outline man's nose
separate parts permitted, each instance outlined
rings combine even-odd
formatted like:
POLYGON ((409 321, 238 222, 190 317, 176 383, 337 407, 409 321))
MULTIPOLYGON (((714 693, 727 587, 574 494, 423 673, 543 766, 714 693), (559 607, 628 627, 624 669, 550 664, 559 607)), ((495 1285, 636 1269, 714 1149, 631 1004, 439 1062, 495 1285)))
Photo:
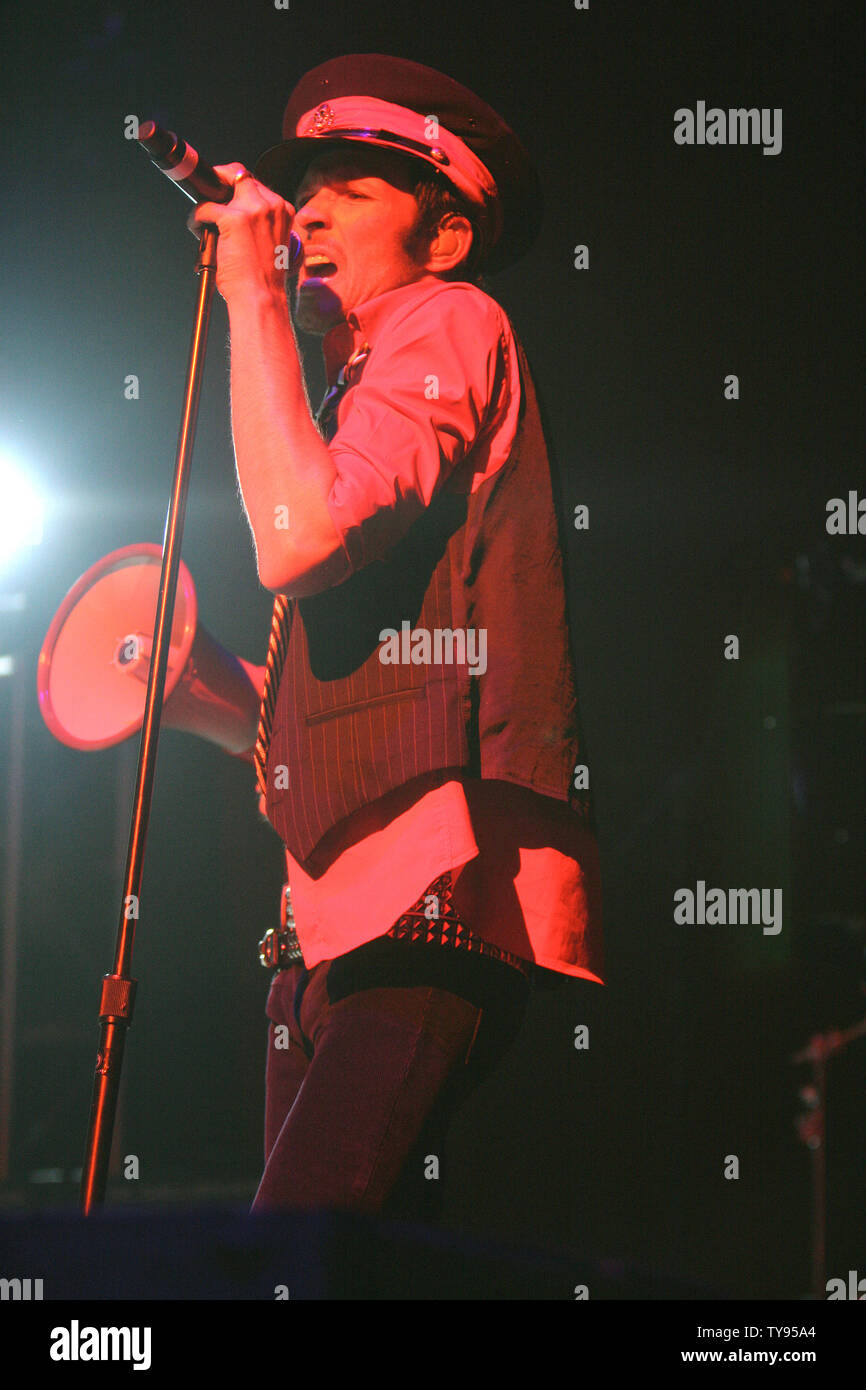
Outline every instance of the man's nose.
POLYGON ((329 201, 326 195, 326 190, 320 190, 306 201, 296 214, 295 225, 305 229, 310 229, 327 225, 330 220, 329 201))

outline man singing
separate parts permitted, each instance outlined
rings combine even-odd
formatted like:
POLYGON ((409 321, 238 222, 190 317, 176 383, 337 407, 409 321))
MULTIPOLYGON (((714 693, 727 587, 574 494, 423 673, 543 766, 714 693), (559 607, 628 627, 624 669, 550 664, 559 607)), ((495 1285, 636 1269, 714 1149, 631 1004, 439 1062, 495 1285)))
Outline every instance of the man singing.
POLYGON ((507 316, 477 281, 525 252, 537 230, 541 206, 534 174, 521 143, 493 109, 450 78, 410 61, 378 55, 351 55, 328 62, 305 75, 289 97, 281 143, 262 156, 253 175, 237 164, 219 170, 237 186, 229 205, 201 204, 192 220, 219 227, 217 283, 230 312, 232 428, 240 487, 255 543, 260 581, 276 595, 255 760, 268 817, 285 845, 291 909, 261 945, 263 962, 275 970, 269 998, 265 1166, 253 1210, 316 1205, 435 1218, 444 1175, 443 1135, 456 1107, 513 1043, 533 984, 568 975, 602 982, 598 857, 579 722, 549 462, 530 371, 507 316), (321 336, 328 390, 314 421, 308 403, 292 320, 303 333, 321 336), (285 266, 292 230, 305 252, 289 307, 285 266))

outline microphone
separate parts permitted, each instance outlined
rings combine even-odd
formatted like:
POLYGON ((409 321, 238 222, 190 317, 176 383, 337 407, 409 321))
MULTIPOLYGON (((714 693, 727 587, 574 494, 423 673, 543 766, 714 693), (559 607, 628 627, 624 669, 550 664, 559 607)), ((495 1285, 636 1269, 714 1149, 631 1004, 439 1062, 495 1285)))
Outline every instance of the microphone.
MULTIPOLYGON (((193 147, 172 132, 159 127, 154 121, 148 120, 139 125, 138 142, 155 165, 188 197, 195 203, 210 201, 222 204, 230 202, 234 193, 234 185, 221 178, 214 169, 203 161, 193 147)), ((292 230, 289 241, 289 274, 297 273, 303 259, 303 247, 299 236, 292 230)))

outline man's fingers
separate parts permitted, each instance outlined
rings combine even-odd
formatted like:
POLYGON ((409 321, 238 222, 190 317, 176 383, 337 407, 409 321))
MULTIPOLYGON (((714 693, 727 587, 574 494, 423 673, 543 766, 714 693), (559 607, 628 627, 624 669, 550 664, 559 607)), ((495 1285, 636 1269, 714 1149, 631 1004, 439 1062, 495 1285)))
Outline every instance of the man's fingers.
MULTIPOLYGON (((217 209, 225 207, 222 203, 203 202, 197 205, 190 214, 187 220, 187 225, 191 232, 200 240, 200 227, 204 224, 217 225, 217 218, 214 214, 217 209)), ((228 164, 214 166, 214 170, 222 181, 236 189, 243 182, 247 180, 255 182, 251 173, 242 163, 235 162, 228 164)))
POLYGON ((187 227, 200 240, 202 226, 207 224, 217 226, 217 219, 214 215, 221 205, 209 202, 199 204, 194 208, 187 219, 187 227))
POLYGON ((252 177, 250 172, 242 163, 236 162, 227 164, 214 166, 215 171, 221 179, 228 183, 233 183, 242 176, 252 177))

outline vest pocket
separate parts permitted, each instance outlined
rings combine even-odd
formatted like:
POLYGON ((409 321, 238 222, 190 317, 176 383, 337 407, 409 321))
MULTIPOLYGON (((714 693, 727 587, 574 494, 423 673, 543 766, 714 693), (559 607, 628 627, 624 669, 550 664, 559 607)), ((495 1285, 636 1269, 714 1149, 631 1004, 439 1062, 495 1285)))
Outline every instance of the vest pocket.
POLYGON ((425 694, 426 686, 419 685, 385 693, 362 700, 334 706, 305 716, 305 723, 308 727, 316 725, 335 717, 363 711, 396 701, 421 698, 425 694))

